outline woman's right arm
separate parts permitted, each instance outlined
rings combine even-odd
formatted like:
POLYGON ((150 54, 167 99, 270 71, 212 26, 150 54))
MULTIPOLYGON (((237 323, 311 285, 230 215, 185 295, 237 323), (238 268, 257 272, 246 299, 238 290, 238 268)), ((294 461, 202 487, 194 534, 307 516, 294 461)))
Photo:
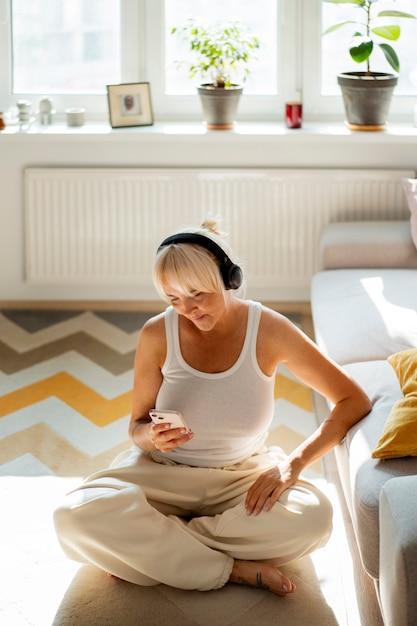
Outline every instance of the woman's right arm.
POLYGON ((132 412, 129 428, 129 435, 135 445, 148 452, 153 452, 157 450, 164 453, 169 452, 193 438, 193 433, 184 429, 176 428, 172 429, 166 424, 154 425, 149 416, 149 411, 155 407, 157 396, 163 380, 162 369, 166 356, 166 339, 164 315, 162 314, 148 320, 141 332, 135 357, 134 370, 134 380, 132 412))
POLYGON ((143 327, 139 339, 134 364, 134 379, 132 405, 132 413, 129 426, 129 434, 134 444, 146 451, 155 451, 154 433, 149 415, 149 411, 155 407, 156 400, 162 381, 162 367, 165 360, 166 350, 166 344, 164 315, 162 314, 147 321, 143 327))

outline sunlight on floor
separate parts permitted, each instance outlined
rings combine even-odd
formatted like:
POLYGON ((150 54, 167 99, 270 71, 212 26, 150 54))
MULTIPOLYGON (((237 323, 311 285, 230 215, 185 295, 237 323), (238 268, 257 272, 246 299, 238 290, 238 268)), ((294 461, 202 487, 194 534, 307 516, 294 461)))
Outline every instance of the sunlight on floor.
POLYGON ((0 623, 6 626, 46 626, 52 624, 56 612, 63 596, 80 565, 67 560, 62 552, 55 535, 52 519, 53 511, 64 494, 80 482, 80 477, 68 479, 48 476, 42 477, 19 477, 1 476, 0 481, 0 491, 3 511, 7 511, 7 515, 2 515, 0 522, 0 536, 4 544, 1 549, 3 566, 0 570, 0 587, 2 591, 2 601, 0 607, 0 623))
POLYGON ((312 481, 325 493, 332 503, 334 512, 333 525, 333 532, 325 549, 318 550, 311 555, 318 579, 328 602, 332 607, 339 620, 340 625, 344 624, 351 626, 357 626, 361 623, 356 600, 356 593, 355 589, 353 563, 344 527, 344 521, 342 512, 335 487, 324 479, 317 479, 312 481), (339 596, 342 589, 343 598, 339 596), (342 616, 345 610, 345 616, 344 621, 342 616), (338 567, 334 567, 336 560, 338 567))
MULTIPOLYGON (((10 626, 48 626, 52 623, 63 597, 80 566, 66 558, 62 552, 55 535, 52 519, 53 510, 65 493, 79 484, 81 477, 63 478, 49 476, 27 477, 1 476, 0 481, 0 492, 4 510, 9 514, 1 517, 0 534, 4 543, 2 562, 8 564, 0 572, 0 583, 3 598, 0 610, 0 623, 10 626)), ((324 596, 334 612, 340 626, 355 626, 360 623, 355 607, 355 595, 351 560, 343 528, 343 521, 334 488, 323 478, 316 478, 312 481, 329 496, 334 506, 334 530, 327 546, 315 552, 311 557, 324 596)))

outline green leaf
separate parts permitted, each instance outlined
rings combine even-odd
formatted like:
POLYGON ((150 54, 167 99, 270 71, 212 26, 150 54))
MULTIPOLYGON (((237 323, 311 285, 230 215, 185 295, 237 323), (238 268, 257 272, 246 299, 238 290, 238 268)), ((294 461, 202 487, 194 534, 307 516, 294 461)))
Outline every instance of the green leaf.
POLYGON ((360 6, 364 6, 365 4, 365 0, 323 0, 323 2, 327 2, 327 3, 339 5, 346 4, 356 5, 360 6))
POLYGON ((361 63, 367 60, 370 56, 372 52, 373 48, 373 42, 370 38, 364 37, 355 37, 349 51, 352 58, 356 63, 361 63))
POLYGON ((415 16, 411 14, 399 11, 395 11, 388 10, 384 11, 381 11, 378 15, 377 17, 390 17, 405 18, 416 19, 416 16, 415 16))
POLYGON ((388 26, 383 26, 375 27, 371 29, 373 33, 381 37, 393 41, 397 41, 400 36, 401 30, 398 25, 390 25, 388 26))
POLYGON ((379 44, 380 49, 382 50, 384 54, 386 59, 392 68, 398 73, 399 73, 400 69, 400 65, 398 57, 394 49, 388 44, 379 44))
MULTIPOLYGON (((337 23, 332 26, 331 26, 324 31, 323 34, 324 35, 337 30, 342 27, 349 24, 357 24, 357 22, 350 20, 346 21, 342 21, 337 23)), ((324 0, 322 1, 326 1, 328 0, 324 0)))

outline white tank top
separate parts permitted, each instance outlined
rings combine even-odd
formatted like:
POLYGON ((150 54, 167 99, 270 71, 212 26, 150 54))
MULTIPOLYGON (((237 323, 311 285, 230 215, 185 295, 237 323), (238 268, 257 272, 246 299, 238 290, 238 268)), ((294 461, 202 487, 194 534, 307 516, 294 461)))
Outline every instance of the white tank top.
POLYGON ((274 375, 268 376, 261 371, 256 358, 256 347, 258 328, 262 310, 260 303, 249 301, 249 306, 246 335, 241 353, 231 368, 221 373, 206 373, 193 368, 182 358, 178 327, 178 315, 171 306, 165 311, 165 323, 167 342, 166 359, 162 369, 163 381, 158 394, 156 404, 157 409, 173 409, 181 412, 187 424, 194 432, 193 439, 169 453, 153 452, 152 457, 158 461, 168 460, 187 465, 205 467, 223 467, 237 464, 263 447, 274 412, 274 375))

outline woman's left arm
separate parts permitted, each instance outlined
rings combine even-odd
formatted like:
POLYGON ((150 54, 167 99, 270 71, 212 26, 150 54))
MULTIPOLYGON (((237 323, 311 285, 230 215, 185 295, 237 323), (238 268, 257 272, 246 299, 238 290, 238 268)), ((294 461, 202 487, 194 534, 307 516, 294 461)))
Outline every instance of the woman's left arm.
POLYGON ((308 386, 329 400, 333 407, 328 416, 312 435, 300 444, 286 459, 280 466, 263 474, 248 491, 246 506, 248 514, 258 513, 263 509, 270 510, 284 490, 294 484, 303 470, 330 450, 341 441, 351 427, 368 413, 372 407, 370 400, 358 384, 337 364, 325 356, 313 342, 287 319, 268 310, 263 317, 264 322, 258 340, 258 361, 264 371, 274 371, 279 361, 284 363, 293 374, 308 386))

